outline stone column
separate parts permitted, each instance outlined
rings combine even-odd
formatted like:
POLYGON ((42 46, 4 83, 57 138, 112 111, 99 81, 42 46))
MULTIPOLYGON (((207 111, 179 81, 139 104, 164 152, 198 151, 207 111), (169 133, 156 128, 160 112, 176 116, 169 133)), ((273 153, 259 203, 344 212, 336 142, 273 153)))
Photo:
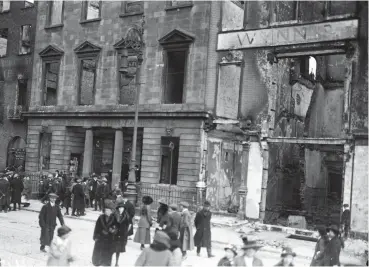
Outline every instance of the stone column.
POLYGON ((93 132, 91 128, 86 128, 85 137, 84 154, 83 163, 83 167, 82 176, 84 177, 88 177, 91 173, 92 169, 93 149, 93 132))
POLYGON ((116 129, 115 133, 114 152, 113 160, 112 179, 112 189, 116 188, 117 186, 119 189, 119 185, 121 178, 122 159, 123 157, 123 128, 118 128, 120 129, 116 129))
POLYGON ((241 180, 241 185, 238 191, 239 192, 240 202, 238 214, 238 218, 241 219, 245 219, 246 217, 246 206, 247 186, 247 177, 248 171, 249 151, 249 144, 250 143, 246 142, 242 144, 243 149, 242 154, 242 159, 241 180))

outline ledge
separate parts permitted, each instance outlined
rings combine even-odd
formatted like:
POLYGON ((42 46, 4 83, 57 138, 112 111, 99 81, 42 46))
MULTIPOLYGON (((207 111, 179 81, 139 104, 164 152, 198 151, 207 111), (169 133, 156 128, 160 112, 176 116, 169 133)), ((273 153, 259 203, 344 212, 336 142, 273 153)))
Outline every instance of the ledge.
POLYGON ((101 18, 94 18, 96 19, 92 19, 80 21, 80 24, 86 24, 92 22, 97 22, 101 21, 101 18))
POLYGON ((0 12, 0 16, 2 14, 5 14, 10 13, 10 9, 8 10, 7 10, 0 12))
POLYGON ((124 13, 119 15, 119 17, 123 18, 126 17, 141 15, 145 14, 143 13, 145 12, 134 12, 130 13, 124 13))
POLYGON ((27 56, 32 55, 32 50, 31 52, 22 54, 18 54, 18 56, 27 56))
POLYGON ((165 10, 168 11, 182 9, 188 8, 192 8, 193 6, 193 4, 187 4, 187 5, 171 6, 166 7, 165 10))
POLYGON ((342 138, 323 138, 325 137, 319 138, 306 138, 300 137, 300 138, 280 137, 274 137, 272 138, 270 137, 265 140, 269 143, 282 143, 303 144, 328 144, 339 145, 343 145, 348 143, 348 139, 342 138))
POLYGON ((65 25, 63 24, 55 24, 57 25, 53 25, 45 26, 44 29, 49 30, 47 29, 52 29, 61 28, 65 25))

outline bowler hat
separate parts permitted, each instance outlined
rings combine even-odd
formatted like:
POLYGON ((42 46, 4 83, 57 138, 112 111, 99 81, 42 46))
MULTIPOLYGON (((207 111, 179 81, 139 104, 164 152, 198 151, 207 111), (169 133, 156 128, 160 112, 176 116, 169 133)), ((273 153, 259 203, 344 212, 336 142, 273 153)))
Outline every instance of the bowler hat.
POLYGON ((170 248, 170 238, 165 232, 161 231, 157 231, 155 234, 154 238, 154 242, 159 243, 164 245, 168 248, 170 248))
POLYGON ((151 205, 149 204, 153 203, 153 201, 152 197, 148 196, 143 196, 142 200, 143 204, 147 205, 151 205))
POLYGON ((293 250, 289 247, 285 247, 287 248, 284 248, 282 252, 281 257, 285 257, 289 255, 294 256, 292 257, 296 257, 296 253, 292 251, 293 250))
POLYGON ((184 202, 180 202, 180 206, 181 204, 184 208, 188 208, 189 206, 188 202, 182 201, 184 202))
POLYGON ((253 241, 245 240, 244 245, 242 247, 243 250, 251 249, 255 249, 256 250, 262 247, 262 245, 257 243, 257 241, 253 241))
POLYGON ((231 244, 229 244, 223 249, 225 250, 229 250, 233 252, 236 257, 237 253, 237 247, 231 244))
POLYGON ((57 196, 55 193, 51 193, 47 196, 50 198, 58 198, 58 194, 57 196))
POLYGON ((339 228, 335 225, 331 225, 331 226, 327 228, 327 232, 329 232, 330 230, 333 231, 337 236, 340 232, 339 228))
POLYGON ((210 207, 211 205, 209 201, 205 201, 204 203, 204 207, 210 207))
POLYGON ((60 227, 59 227, 57 231, 58 236, 60 237, 64 236, 64 235, 69 233, 70 231, 71 233, 71 230, 68 226, 64 225, 60 227))

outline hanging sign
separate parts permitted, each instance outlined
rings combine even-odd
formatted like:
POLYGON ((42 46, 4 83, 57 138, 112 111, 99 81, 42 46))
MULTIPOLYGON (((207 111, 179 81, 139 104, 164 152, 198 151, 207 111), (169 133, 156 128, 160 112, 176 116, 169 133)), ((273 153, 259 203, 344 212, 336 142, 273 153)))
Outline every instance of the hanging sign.
POLYGON ((351 20, 347 20, 331 22, 327 22, 310 24, 291 26, 264 29, 248 31, 242 31, 223 33, 218 34, 218 39, 217 50, 244 49, 250 48, 279 46, 312 43, 331 41, 335 41, 351 39, 356 39, 358 36, 358 19, 353 19, 351 20))

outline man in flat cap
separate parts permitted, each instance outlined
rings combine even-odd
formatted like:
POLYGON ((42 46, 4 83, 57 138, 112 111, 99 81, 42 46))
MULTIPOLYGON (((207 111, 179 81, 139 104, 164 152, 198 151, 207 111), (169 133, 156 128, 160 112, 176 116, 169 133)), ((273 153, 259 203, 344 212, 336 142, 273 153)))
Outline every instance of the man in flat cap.
POLYGON ((62 214, 60 209, 58 205, 55 204, 55 202, 58 197, 55 193, 50 193, 48 198, 49 200, 47 204, 43 205, 39 215, 39 225, 41 228, 41 233, 40 242, 41 244, 40 249, 42 252, 46 252, 45 250, 45 246, 50 246, 51 242, 53 238, 55 228, 57 224, 56 223, 56 218, 57 216, 62 226, 64 225, 64 222, 62 214))

